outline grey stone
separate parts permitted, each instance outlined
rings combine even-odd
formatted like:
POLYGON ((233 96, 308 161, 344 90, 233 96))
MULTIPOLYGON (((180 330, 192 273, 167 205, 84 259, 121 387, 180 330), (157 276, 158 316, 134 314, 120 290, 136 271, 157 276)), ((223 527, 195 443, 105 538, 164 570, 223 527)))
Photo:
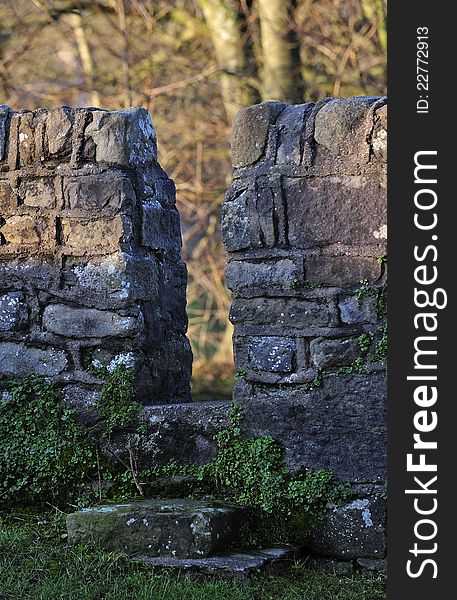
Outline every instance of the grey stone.
POLYGON ((358 558, 356 562, 358 567, 359 567, 363 570, 381 574, 383 575, 387 575, 387 567, 388 567, 386 559, 372 559, 358 558))
POLYGON ((68 360, 64 351, 55 349, 51 347, 44 349, 28 346, 22 343, 5 342, 0 344, 0 355, 2 359, 0 368, 0 372, 4 375, 16 377, 22 377, 28 375, 35 375, 52 376, 57 375, 66 369, 68 365, 68 360))
POLYGON ((49 178, 35 178, 32 180, 28 180, 22 183, 19 189, 19 195, 24 205, 39 208, 54 209, 56 206, 56 197, 53 180, 49 178))
POLYGON ((45 309, 43 315, 43 326, 50 332, 68 337, 85 338, 93 338, 115 336, 123 337, 121 336, 131 335, 136 332, 141 324, 141 318, 137 318, 130 316, 124 316, 111 312, 85 308, 74 308, 64 305, 48 305, 45 309))
POLYGON ((251 236, 250 235, 251 229, 248 208, 248 191, 243 191, 237 198, 229 202, 225 202, 222 206, 222 215, 221 220, 222 236, 225 247, 229 251, 233 251, 248 248, 250 245, 251 236))
POLYGON ((120 301, 143 300, 151 301, 157 299, 159 287, 159 269, 156 259, 151 256, 141 256, 119 252, 114 254, 93 259, 86 263, 74 262, 68 265, 69 270, 73 275, 78 288, 85 294, 89 292, 120 301))
POLYGON ((5 154, 7 137, 6 126, 8 118, 10 113, 10 109, 5 105, 0 105, 0 161, 4 160, 5 154))
POLYGON ((339 559, 374 558, 384 559, 386 548, 385 520, 386 502, 380 498, 366 498, 364 499, 357 499, 343 506, 331 509, 325 519, 317 525, 307 544, 308 548, 317 553, 339 559))
POLYGON ((287 107, 287 104, 276 102, 267 102, 242 109, 235 118, 232 131, 232 162, 235 167, 246 166, 254 164, 262 156, 266 146, 268 134, 269 125, 274 123, 283 110, 287 107))
POLYGON ((381 162, 387 162, 387 154, 388 150, 387 141, 387 130, 388 120, 387 105, 385 105, 375 111, 375 124, 373 134, 372 133, 371 145, 373 153, 376 159, 381 162))
POLYGON ((71 153, 71 138, 74 119, 73 111, 65 107, 58 107, 47 111, 46 118, 46 132, 48 143, 48 151, 51 156, 69 156, 71 153))
POLYGON ((239 298, 232 305, 230 311, 230 320, 236 325, 244 325, 248 324, 259 325, 273 325, 301 329, 310 326, 327 326, 330 322, 331 316, 329 307, 325 302, 317 300, 313 301, 293 298, 263 298, 243 299, 239 298))
POLYGON ((138 557, 134 558, 146 566, 155 568, 175 571, 179 574, 188 572, 200 574, 204 576, 216 576, 220 578, 228 578, 243 581, 264 572, 276 571, 290 566, 293 562, 295 551, 289 547, 277 548, 255 550, 248 552, 235 552, 199 559, 159 558, 138 557))
POLYGON ((27 306, 24 295, 20 292, 10 292, 0 296, 0 331, 14 331, 22 328, 28 323, 28 313, 27 306))
POLYGON ((345 98, 335 99, 325 104, 318 112, 315 121, 315 128, 314 137, 317 143, 324 146, 329 149, 335 154, 349 154, 358 148, 355 142, 355 135, 358 129, 362 127, 371 105, 377 101, 379 97, 353 97, 351 98, 345 98))
POLYGON ((249 344, 248 353, 249 365, 254 368, 269 372, 278 373, 292 372, 296 349, 296 343, 293 339, 281 337, 261 337, 263 338, 251 339, 249 344))
POLYGON ((63 390, 63 401, 66 407, 73 411, 73 417, 79 424, 91 426, 98 422, 101 418, 97 411, 96 403, 99 398, 99 392, 79 385, 74 384, 66 386, 63 390))
POLYGON ((340 299, 338 305, 340 312, 340 317, 342 322, 347 324, 370 323, 376 323, 378 319, 376 308, 376 299, 373 297, 368 297, 359 299, 353 295, 340 299))
POLYGON ((307 179, 301 178, 285 179, 283 184, 287 201, 289 232, 289 241, 294 248, 312 248, 325 246, 331 244, 344 244, 351 246, 377 244, 387 222, 386 209, 386 185, 383 178, 356 175, 358 176, 331 176, 322 178, 318 177, 307 179))
POLYGON ((316 367, 321 368, 326 368, 349 365, 353 362, 360 352, 357 338, 347 338, 333 339, 319 338, 311 341, 310 346, 311 357, 316 367))
POLYGON ((106 215, 112 215, 118 213, 122 207, 128 212, 129 207, 133 206, 136 199, 134 190, 130 181, 127 177, 118 175, 112 172, 109 172, 96 175, 81 176, 64 179, 64 195, 67 208, 71 209, 74 214, 83 214, 87 212, 91 215, 95 214, 106 215))
POLYGON ((367 280, 371 283, 375 282, 381 277, 381 268, 375 258, 344 256, 327 256, 308 257, 305 261, 305 268, 306 278, 309 283, 320 285, 343 287, 347 287, 357 285, 363 280, 367 280))
POLYGON ((266 294, 272 293, 278 293, 278 290, 286 290, 291 288, 299 275, 299 270, 294 260, 290 259, 282 259, 274 261, 264 261, 260 263, 233 260, 228 263, 225 273, 227 286, 233 291, 241 291, 244 293, 249 290, 252 290, 253 294, 258 295, 259 290, 265 291, 266 294))
POLYGON ((204 558, 219 550, 230 548, 236 540, 245 510, 226 505, 184 499, 182 500, 149 500, 133 503, 101 506, 85 509, 67 516, 68 541, 71 545, 92 540, 108 551, 120 551, 132 556, 139 555, 152 557, 204 558))
POLYGON ((180 218, 179 213, 175 207, 165 209, 157 202, 152 201, 143 205, 142 212, 141 239, 142 246, 147 247, 154 250, 159 249, 166 250, 170 249, 179 252, 181 248, 181 239, 180 218))
POLYGON ((285 108, 276 121, 277 128, 279 129, 279 137, 276 161, 277 164, 293 164, 300 165, 302 157, 302 149, 305 125, 307 118, 310 114, 313 104, 300 104, 298 105, 290 105, 285 108))
POLYGON ((366 375, 328 375, 321 386, 309 391, 298 385, 284 388, 246 381, 241 378, 235 383, 234 399, 243 409, 243 431, 250 436, 272 435, 284 446, 287 463, 292 470, 303 467, 333 471, 339 479, 355 482, 386 481, 386 457, 387 437, 386 414, 386 378, 384 373, 366 375))
POLYGON ((157 148, 156 135, 147 110, 143 108, 130 108, 112 112, 100 111, 92 111, 93 120, 87 127, 85 132, 86 138, 92 138, 95 145, 95 154, 97 162, 105 163, 122 166, 132 166, 143 165, 157 160, 157 148))

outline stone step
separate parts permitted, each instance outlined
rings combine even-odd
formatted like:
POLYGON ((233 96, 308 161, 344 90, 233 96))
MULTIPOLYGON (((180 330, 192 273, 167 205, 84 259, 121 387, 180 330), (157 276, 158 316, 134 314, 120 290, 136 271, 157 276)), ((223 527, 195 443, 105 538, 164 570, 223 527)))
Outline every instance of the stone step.
POLYGON ((296 552, 293 547, 282 547, 242 552, 243 551, 222 554, 209 557, 188 559, 184 558, 158 557, 154 558, 142 556, 134 557, 134 560, 158 570, 169 570, 181 573, 195 573, 204 576, 213 576, 243 580, 262 572, 269 571, 274 571, 284 568, 292 563, 296 552))
POLYGON ((67 520, 68 540, 70 544, 92 541, 109 551, 121 551, 130 556, 164 557, 194 559, 206 557, 233 547, 237 542, 238 533, 246 511, 239 507, 218 503, 212 503, 186 499, 174 500, 151 500, 122 504, 115 504, 88 508, 68 515, 67 520))

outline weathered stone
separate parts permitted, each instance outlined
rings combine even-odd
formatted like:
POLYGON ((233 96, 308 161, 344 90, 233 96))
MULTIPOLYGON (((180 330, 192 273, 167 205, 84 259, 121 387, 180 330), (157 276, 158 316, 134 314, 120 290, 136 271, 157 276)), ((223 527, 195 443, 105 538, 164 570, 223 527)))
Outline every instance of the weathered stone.
POLYGON ((131 236, 131 223, 126 217, 118 216, 110 220, 101 219, 90 221, 80 221, 67 219, 65 218, 61 220, 61 238, 66 252, 76 251, 76 254, 95 253, 105 254, 118 250, 121 242, 128 241, 131 236))
POLYGON ((147 110, 143 108, 130 108, 117 111, 109 112, 99 110, 92 113, 93 119, 85 131, 86 139, 91 137, 95 145, 95 153, 96 161, 121 166, 130 166, 143 165, 157 160, 157 148, 156 135, 147 110))
POLYGON ((249 343, 248 354, 249 363, 250 367, 264 371, 276 373, 285 373, 293 371, 293 365, 296 349, 296 343, 293 339, 281 337, 263 337, 261 338, 252 338, 249 343))
POLYGON ((7 219, 4 225, 1 226, 0 230, 5 239, 6 243, 18 245, 29 245, 38 244, 42 239, 45 228, 43 219, 38 219, 28 216, 14 216, 7 219))
POLYGON ((277 164, 293 164, 300 165, 302 157, 302 150, 304 131, 307 117, 309 117, 313 104, 300 104, 298 105, 290 105, 285 108, 277 119, 276 124, 279 130, 279 137, 276 161, 277 164))
POLYGON ((150 256, 141 256, 133 255, 121 252, 106 256, 81 264, 79 262, 69 263, 69 269, 73 276, 78 287, 85 293, 95 293, 114 300, 153 300, 157 298, 159 287, 159 269, 156 259, 150 256))
POLYGON ((288 465, 293 469, 303 467, 333 471, 339 479, 354 481, 386 481, 386 456, 387 438, 386 415, 386 378, 384 373, 366 375, 328 375, 321 386, 309 391, 298 385, 284 388, 247 382, 242 378, 235 383, 234 399, 243 409, 243 431, 250 436, 272 435, 283 444, 288 465))
POLYGON ((374 573, 378 573, 383 575, 387 575, 387 559, 374 559, 358 558, 356 562, 358 567, 365 571, 369 571, 374 573))
POLYGON ((68 385, 62 390, 63 398, 62 399, 67 408, 72 409, 74 419, 79 423, 83 425, 93 425, 101 419, 100 415, 98 413, 96 405, 100 395, 98 391, 86 388, 79 385, 68 385))
POLYGON ((143 205, 142 212, 141 241, 142 246, 152 249, 181 251, 181 244, 180 217, 176 208, 169 208, 165 209, 157 202, 152 201, 143 205))
POLYGON ((166 172, 157 163, 144 165, 139 171, 139 175, 137 183, 138 188, 139 198, 142 202, 157 201, 162 205, 167 204, 174 205, 176 202, 176 187, 172 179, 168 178, 166 172))
POLYGON ((243 581, 266 571, 276 573, 278 569, 290 567, 294 559, 294 549, 290 547, 278 548, 255 550, 246 553, 225 553, 220 555, 197 559, 173 558, 164 557, 158 558, 140 557, 134 558, 144 565, 158 569, 170 570, 175 571, 179 574, 186 573, 197 573, 204 576, 235 579, 243 581))
POLYGON ((28 180, 22 183, 19 189, 19 197, 24 205, 40 208, 52 209, 56 207, 56 197, 53 179, 35 178, 32 180, 28 180))
POLYGON ((25 112, 13 115, 12 120, 13 121, 17 119, 18 123, 18 148, 20 164, 25 165, 32 164, 35 160, 35 144, 33 123, 34 119, 34 113, 30 112, 25 112))
POLYGON ((0 162, 4 159, 6 152, 7 131, 6 130, 7 122, 10 112, 9 108, 4 105, 0 105, 0 162))
POLYGON ((78 308, 74 308, 64 305, 48 305, 45 309, 43 315, 43 326, 50 332, 68 337, 83 338, 92 338, 116 336, 120 337, 131 335, 136 332, 142 323, 141 317, 124 316, 108 311, 101 311, 96 309, 78 308))
POLYGON ((97 175, 92 175, 75 177, 69 178, 64 181, 64 194, 66 207, 72 210, 72 214, 87 214, 112 215, 118 213, 123 206, 126 211, 135 203, 135 193, 129 179, 111 171, 97 175))
POLYGON ((311 301, 293 298, 254 298, 252 299, 238 299, 237 302, 232 304, 230 311, 230 319, 235 325, 242 324, 271 324, 298 329, 311 326, 327 326, 330 322, 331 316, 329 307, 325 302, 319 301, 311 301))
POLYGON ((329 149, 335 154, 349 154, 359 149, 356 143, 358 140, 356 134, 358 129, 363 127, 364 121, 372 104, 379 99, 376 97, 353 97, 345 99, 335 99, 325 104, 318 112, 315 121, 315 128, 314 137, 317 143, 329 149))
POLYGON ((8 182, 4 181, 0 181, 0 209, 7 210, 14 207, 12 205, 13 193, 11 187, 8 182))
POLYGON ((52 376, 57 375, 67 368, 68 364, 68 360, 64 351, 49 347, 45 350, 20 343, 5 342, 0 344, 0 355, 2 358, 0 365, 0 372, 4 375, 16 377, 22 377, 28 375, 35 375, 52 376))
POLYGON ((312 341, 310 345, 311 354, 314 365, 319 368, 325 368, 349 365, 353 362, 360 352, 359 346, 357 338, 349 338, 333 339, 319 338, 312 341))
POLYGON ((0 296, 0 331, 11 331, 20 329, 27 324, 28 318, 28 311, 24 295, 20 292, 10 292, 0 296))
POLYGON ((358 298, 355 296, 348 296, 340 299, 338 305, 341 321, 346 324, 371 323, 376 323, 378 319, 376 307, 376 298, 372 297, 358 298))
POLYGON ((274 123, 283 110, 286 108, 287 104, 276 102, 268 102, 248 107, 241 110, 236 117, 233 124, 232 137, 232 161, 234 166, 238 167, 251 165, 258 161, 263 154, 267 141, 269 125, 274 123))
POLYGON ((250 290, 257 296, 260 289, 269 296, 269 292, 273 295, 278 293, 278 290, 286 290, 291 289, 300 274, 296 262, 291 259, 282 259, 274 261, 266 261, 259 263, 244 261, 229 261, 225 273, 227 286, 233 291, 239 291, 243 293, 250 290))
POLYGON ((250 224, 247 200, 248 196, 248 192, 244 191, 235 199, 229 202, 225 202, 222 207, 222 215, 221 220, 222 236, 225 247, 229 251, 234 251, 249 248, 251 238, 250 233, 250 224))
POLYGON ((353 286, 359 284, 363 280, 373 283, 378 280, 381 274, 381 268, 375 258, 340 256, 319 256, 315 257, 310 257, 305 260, 305 266, 306 280, 312 284, 342 287, 353 286))
POLYGON ((68 540, 70 544, 94 541, 106 550, 124 552, 131 556, 140 555, 152 557, 201 558, 211 555, 218 550, 229 548, 236 540, 245 511, 234 507, 208 503, 194 500, 148 500, 141 502, 102 506, 87 509, 68 515, 67 520, 68 540))
POLYGON ((366 498, 355 500, 341 507, 331 509, 325 519, 317 525, 307 544, 309 549, 322 555, 340 559, 371 558, 384 558, 386 549, 385 524, 386 503, 384 499, 378 498, 366 498))
POLYGON ((298 248, 309 248, 325 246, 331 244, 345 244, 351 246, 376 244, 379 239, 379 231, 387 223, 386 208, 386 182, 378 177, 358 176, 330 176, 323 178, 318 177, 307 179, 301 178, 285 179, 283 184, 287 200, 289 231, 289 240, 292 246, 298 248))
POLYGON ((49 154, 53 157, 58 156, 64 157, 71 155, 71 141, 72 129, 74 121, 74 116, 72 110, 64 107, 59 107, 47 111, 46 118, 46 133, 47 137, 49 154))
POLYGON ((381 162, 387 162, 387 126, 388 122, 387 105, 384 105, 375 112, 376 116, 374 130, 372 136, 371 145, 373 153, 376 159, 381 162))

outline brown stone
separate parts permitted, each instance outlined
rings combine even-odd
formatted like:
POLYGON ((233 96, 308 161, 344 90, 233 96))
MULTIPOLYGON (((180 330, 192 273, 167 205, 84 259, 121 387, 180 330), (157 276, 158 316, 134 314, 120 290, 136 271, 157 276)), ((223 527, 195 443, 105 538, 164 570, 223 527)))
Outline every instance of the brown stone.
POLYGON ((8 182, 4 181, 0 181, 0 209, 9 209, 12 205, 12 195, 13 193, 11 187, 8 182))
POLYGON ((9 243, 17 245, 30 245, 39 243, 42 236, 42 229, 38 220, 28 216, 14 216, 7 219, 5 223, 0 230, 5 239, 6 243, 9 243))
POLYGON ((78 253, 82 254, 87 253, 105 253, 112 252, 118 249, 120 243, 124 237, 129 235, 128 228, 129 222, 124 218, 118 216, 113 219, 109 220, 79 221, 66 219, 62 219, 61 225, 62 235, 62 242, 65 247, 65 251, 70 251, 74 250, 78 253))
POLYGON ((52 209, 56 207, 56 197, 54 187, 54 183, 52 179, 36 178, 35 179, 26 181, 22 183, 19 189, 19 195, 23 204, 27 206, 52 209))
POLYGON ((71 152, 71 136, 74 117, 71 109, 60 107, 48 111, 46 117, 46 130, 48 145, 48 151, 51 156, 68 156, 71 152))

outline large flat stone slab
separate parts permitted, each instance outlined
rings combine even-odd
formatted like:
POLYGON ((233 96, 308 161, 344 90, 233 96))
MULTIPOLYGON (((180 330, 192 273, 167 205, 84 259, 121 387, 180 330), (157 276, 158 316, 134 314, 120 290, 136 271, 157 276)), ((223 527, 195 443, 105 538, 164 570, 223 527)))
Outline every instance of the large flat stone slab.
POLYGON ((120 551, 132 556, 138 555, 150 557, 191 558, 204 558, 229 548, 237 541, 237 535, 244 513, 243 509, 227 505, 184 499, 186 500, 150 500, 131 503, 107 505, 89 508, 70 514, 67 518, 68 540, 70 544, 85 542, 95 542, 108 551, 120 551))
POLYGON ((148 566, 158 569, 195 573, 205 576, 213 576, 243 580, 261 572, 286 566, 294 557, 295 549, 291 547, 283 547, 258 550, 259 551, 226 553, 221 555, 198 559, 159 558, 137 557, 135 559, 148 566))

